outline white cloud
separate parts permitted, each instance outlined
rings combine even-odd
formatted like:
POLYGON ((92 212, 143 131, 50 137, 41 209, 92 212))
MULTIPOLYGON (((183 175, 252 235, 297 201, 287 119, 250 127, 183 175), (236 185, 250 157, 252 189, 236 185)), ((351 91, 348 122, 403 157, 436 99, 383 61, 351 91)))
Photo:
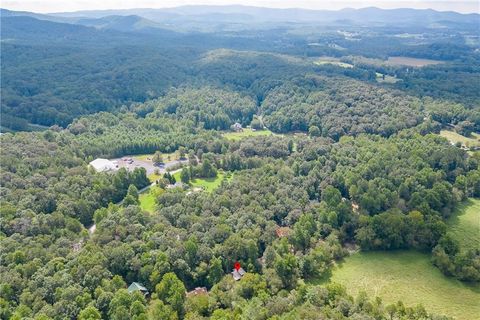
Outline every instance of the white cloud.
POLYGON ((30 11, 46 13, 51 12, 105 9, 148 8, 157 8, 172 7, 193 4, 222 5, 231 4, 239 4, 257 6, 280 8, 287 8, 296 7, 314 9, 327 9, 336 10, 347 7, 359 8, 363 7, 372 6, 383 8, 417 8, 421 9, 430 8, 442 11, 451 10, 465 13, 476 12, 480 12, 479 3, 477 0, 456 1, 448 0, 429 0, 425 1, 421 0, 383 0, 379 1, 367 0, 341 0, 337 1, 329 0, 226 0, 164 0, 160 1, 146 0, 34 0, 3 0, 1 6, 9 9, 30 11))

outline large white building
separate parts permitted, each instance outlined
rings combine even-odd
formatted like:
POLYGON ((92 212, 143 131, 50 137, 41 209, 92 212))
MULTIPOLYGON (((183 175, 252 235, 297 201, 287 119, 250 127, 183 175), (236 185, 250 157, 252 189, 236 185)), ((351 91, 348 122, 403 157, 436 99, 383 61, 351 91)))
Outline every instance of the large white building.
POLYGON ((89 163, 90 166, 94 168, 97 172, 101 172, 112 171, 117 170, 118 166, 116 163, 107 159, 97 158, 89 163))

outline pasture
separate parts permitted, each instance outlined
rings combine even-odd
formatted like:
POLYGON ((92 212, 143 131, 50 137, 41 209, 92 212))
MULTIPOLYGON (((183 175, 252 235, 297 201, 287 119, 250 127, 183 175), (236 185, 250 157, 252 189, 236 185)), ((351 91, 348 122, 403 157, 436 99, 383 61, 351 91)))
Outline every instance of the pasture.
POLYGON ((459 241, 461 249, 476 249, 480 248, 480 199, 469 199, 460 205, 453 216, 448 219, 447 223, 449 227, 448 231, 453 237, 459 241))
POLYGON ((470 286, 452 278, 446 277, 430 263, 430 255, 413 251, 396 251, 394 252, 362 252, 356 253, 347 258, 333 269, 332 274, 328 281, 339 283, 345 286, 348 292, 355 297, 361 291, 365 291, 373 297, 378 296, 387 304, 395 303, 400 300, 407 306, 423 305, 428 312, 447 315, 460 320, 476 319, 480 312, 480 285, 470 286))

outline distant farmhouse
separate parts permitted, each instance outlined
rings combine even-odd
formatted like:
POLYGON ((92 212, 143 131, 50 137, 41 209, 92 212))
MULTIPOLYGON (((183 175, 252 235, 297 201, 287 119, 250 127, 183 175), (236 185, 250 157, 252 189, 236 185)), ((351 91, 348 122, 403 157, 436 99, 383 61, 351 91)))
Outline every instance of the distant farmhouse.
POLYGON ((231 128, 232 130, 238 132, 244 131, 243 130, 243 128, 241 124, 237 122, 235 123, 231 126, 231 128))
POLYGON ((97 158, 88 164, 98 172, 102 172, 113 171, 117 170, 118 166, 119 165, 115 162, 111 161, 107 159, 97 158))

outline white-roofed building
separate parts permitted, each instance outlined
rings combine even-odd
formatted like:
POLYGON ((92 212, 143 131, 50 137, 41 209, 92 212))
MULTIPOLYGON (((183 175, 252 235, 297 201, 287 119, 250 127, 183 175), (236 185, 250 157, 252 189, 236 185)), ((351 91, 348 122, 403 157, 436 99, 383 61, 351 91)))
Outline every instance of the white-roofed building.
POLYGON ((97 172, 101 172, 112 171, 117 170, 118 166, 116 163, 107 159, 97 158, 89 163, 90 166, 94 168, 97 172))

